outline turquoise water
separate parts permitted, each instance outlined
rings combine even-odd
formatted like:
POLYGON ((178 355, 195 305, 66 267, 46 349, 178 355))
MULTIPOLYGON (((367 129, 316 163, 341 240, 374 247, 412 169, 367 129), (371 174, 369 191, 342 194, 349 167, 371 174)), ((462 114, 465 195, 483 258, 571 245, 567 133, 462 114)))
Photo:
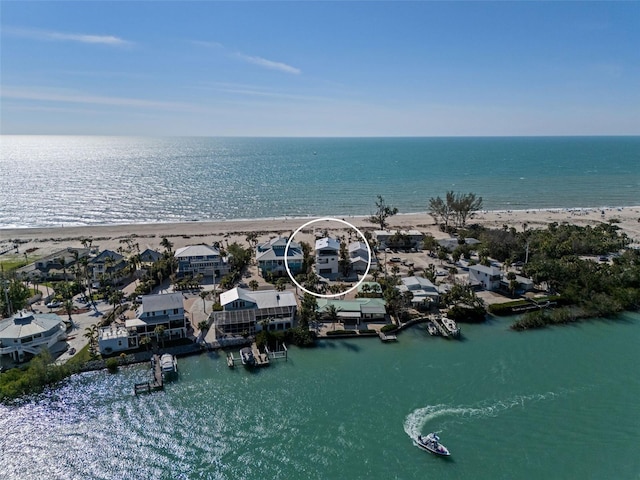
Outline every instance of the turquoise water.
POLYGON ((133 383, 147 378, 146 365, 128 368, 115 375, 99 372, 75 376, 62 388, 19 407, 0 407, 0 470, 3 478, 119 479, 174 478, 232 479, 480 478, 637 479, 640 474, 640 376, 636 373, 640 358, 640 314, 627 314, 616 321, 598 321, 525 333, 510 332, 505 320, 463 327, 464 340, 458 342, 429 337, 420 326, 402 333, 397 344, 382 344, 377 338, 327 341, 312 350, 291 349, 289 358, 260 371, 229 370, 222 356, 210 354, 180 360, 180 377, 163 392, 137 397, 132 394, 133 383), (436 430, 453 454, 450 460, 435 457, 415 447, 412 436, 436 430))
POLYGON ((443 196, 447 190, 482 195, 486 209, 512 209, 635 206, 640 204, 640 137, 451 138, 162 138, 43 136, 1 136, 0 167, 0 227, 19 227, 158 222, 252 218, 360 215, 371 215, 378 193, 403 213, 426 212, 429 197, 443 196))

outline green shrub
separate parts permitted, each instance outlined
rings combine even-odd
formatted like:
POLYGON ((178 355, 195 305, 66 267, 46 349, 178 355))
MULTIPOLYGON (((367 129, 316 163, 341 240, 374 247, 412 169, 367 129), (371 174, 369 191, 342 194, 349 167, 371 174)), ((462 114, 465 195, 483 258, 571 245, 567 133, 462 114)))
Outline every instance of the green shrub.
POLYGON ((381 331, 385 333, 388 332, 395 331, 397 330, 397 326, 394 324, 386 324, 388 325, 384 325, 381 329, 381 331))
POLYGON ((357 331, 353 330, 335 330, 333 331, 329 331, 327 332, 327 336, 340 335, 355 335, 357 331))
POLYGON ((118 359, 114 357, 113 357, 106 360, 106 366, 109 372, 111 373, 115 373, 118 371, 119 363, 118 359))

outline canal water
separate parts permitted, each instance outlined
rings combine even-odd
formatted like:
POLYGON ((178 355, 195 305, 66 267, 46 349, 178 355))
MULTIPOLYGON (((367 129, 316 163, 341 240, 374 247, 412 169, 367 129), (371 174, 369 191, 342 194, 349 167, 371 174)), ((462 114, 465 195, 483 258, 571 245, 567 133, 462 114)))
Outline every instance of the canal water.
POLYGON ((317 349, 290 349, 289 359, 255 371, 228 368, 223 354, 204 354, 179 360, 179 379, 167 384, 163 392, 134 397, 133 384, 147 379, 150 371, 145 364, 121 369, 119 373, 93 372, 72 377, 62 387, 18 406, 0 406, 0 470, 2 478, 97 479, 304 479, 525 478, 596 478, 637 479, 640 474, 640 374, 640 314, 626 314, 616 320, 601 320, 522 333, 510 332, 507 320, 496 320, 483 325, 463 325, 463 340, 451 341, 429 337, 421 325, 401 333, 396 344, 383 344, 376 338, 322 341, 317 349), (419 434, 436 431, 453 455, 448 459, 438 458, 417 448, 412 440, 419 434))

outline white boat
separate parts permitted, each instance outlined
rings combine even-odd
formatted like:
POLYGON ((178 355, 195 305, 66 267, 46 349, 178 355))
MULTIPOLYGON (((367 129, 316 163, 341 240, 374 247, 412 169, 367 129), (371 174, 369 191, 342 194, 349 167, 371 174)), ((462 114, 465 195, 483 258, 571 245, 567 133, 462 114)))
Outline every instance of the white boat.
POLYGON ((460 334, 460 330, 455 321, 445 316, 444 315, 441 319, 442 323, 449 334, 454 337, 459 335, 460 334))
POLYGON ((255 364, 255 358, 252 349, 249 347, 245 347, 240 350, 240 354, 241 360, 243 365, 250 366, 254 366, 255 364))
POLYGON ((166 353, 161 356, 160 360, 161 370, 164 375, 169 374, 177 373, 177 361, 176 357, 170 354, 166 353))
POLYGON ((417 445, 424 450, 425 450, 440 456, 449 456, 451 455, 449 451, 445 446, 440 443, 440 439, 436 433, 430 433, 425 436, 419 435, 416 441, 417 445))
POLYGON ((427 323, 427 329, 428 333, 432 336, 436 336, 439 335, 439 332, 435 324, 430 321, 428 322, 427 323))

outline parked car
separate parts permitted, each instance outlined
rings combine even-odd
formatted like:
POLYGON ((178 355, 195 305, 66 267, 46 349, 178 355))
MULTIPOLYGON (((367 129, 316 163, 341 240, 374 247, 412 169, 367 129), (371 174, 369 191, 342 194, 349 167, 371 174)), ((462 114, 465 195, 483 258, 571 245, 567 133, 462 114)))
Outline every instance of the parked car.
POLYGON ((399 257, 392 257, 390 260, 390 262, 396 263, 400 263, 401 262, 401 258, 399 257))
POLYGON ((62 306, 62 302, 58 301, 52 301, 46 304, 47 309, 48 308, 58 308, 62 306))

